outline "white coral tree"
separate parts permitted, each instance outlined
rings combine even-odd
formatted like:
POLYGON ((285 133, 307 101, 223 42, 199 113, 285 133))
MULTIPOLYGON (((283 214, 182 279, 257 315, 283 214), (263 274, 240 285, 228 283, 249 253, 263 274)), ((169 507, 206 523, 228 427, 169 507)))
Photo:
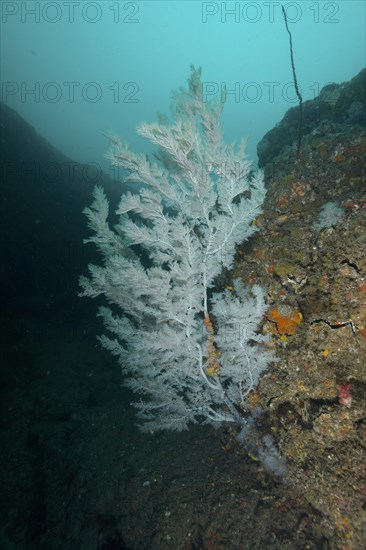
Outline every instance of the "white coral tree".
POLYGON ((88 241, 96 244, 103 258, 103 266, 89 265, 90 277, 81 277, 82 295, 93 297, 103 294, 113 308, 101 307, 100 313, 111 336, 101 336, 101 343, 116 356, 127 375, 125 383, 141 397, 135 404, 143 431, 186 429, 190 423, 202 422, 217 425, 223 421, 242 422, 248 393, 256 387, 260 375, 274 358, 263 344, 265 338, 257 332, 266 308, 264 290, 258 285, 245 289, 236 280, 234 292, 211 293, 215 278, 223 268, 232 268, 236 245, 248 239, 257 229, 252 222, 260 213, 265 191, 262 173, 253 171, 245 153, 245 140, 238 146, 224 144, 219 122, 224 100, 204 102, 201 71, 191 67, 188 90, 180 89, 173 95, 172 124, 162 117, 157 123, 138 125, 137 133, 158 147, 154 162, 144 154, 135 154, 115 136, 110 136, 111 145, 107 156, 114 165, 127 170, 126 181, 140 184, 136 193, 123 194, 117 212, 120 222, 112 230, 108 224, 108 203, 102 188, 95 188, 93 204, 84 210, 94 234, 88 241))

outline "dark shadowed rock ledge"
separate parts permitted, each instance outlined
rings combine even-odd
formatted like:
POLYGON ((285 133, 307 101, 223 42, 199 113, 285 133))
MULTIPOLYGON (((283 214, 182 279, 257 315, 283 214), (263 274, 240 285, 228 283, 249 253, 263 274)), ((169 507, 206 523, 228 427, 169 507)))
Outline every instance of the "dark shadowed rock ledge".
MULTIPOLYGON (((364 69, 350 81, 339 84, 329 84, 325 86, 314 100, 308 100, 303 103, 303 135, 309 134, 324 121, 346 125, 358 125, 365 126, 366 122, 366 69, 364 69)), ((264 166, 271 161, 287 147, 297 141, 298 133, 299 107, 297 106, 288 110, 283 118, 274 128, 267 132, 258 144, 257 149, 260 167, 264 166)))

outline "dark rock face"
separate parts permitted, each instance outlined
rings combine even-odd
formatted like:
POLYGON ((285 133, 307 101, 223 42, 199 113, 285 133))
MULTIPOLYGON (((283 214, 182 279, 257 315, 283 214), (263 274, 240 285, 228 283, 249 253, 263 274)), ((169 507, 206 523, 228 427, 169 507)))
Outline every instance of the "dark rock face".
MULTIPOLYGON (((339 84, 329 84, 322 89, 318 97, 313 100, 303 102, 303 124, 302 135, 310 134, 323 121, 345 124, 366 125, 366 69, 364 69, 349 82, 339 84)), ((282 152, 284 148, 298 142, 299 106, 288 109, 282 120, 262 138, 257 147, 260 168, 264 166, 282 152)))
POLYGON ((78 278, 89 262, 93 262, 97 257, 91 249, 83 245, 83 241, 89 234, 85 217, 81 212, 91 201, 91 194, 95 185, 102 185, 112 200, 112 213, 119 198, 120 188, 102 170, 96 163, 82 164, 69 158, 54 147, 15 111, 0 101, 0 140, 1 145, 0 158, 1 197, 0 206, 0 229, 2 237, 1 257, 4 267, 0 272, 0 282, 4 291, 3 306, 23 311, 27 305, 32 312, 36 310, 41 314, 50 308, 57 312, 63 306, 72 307, 78 288, 78 278))
POLYGON ((298 108, 289 110, 281 122, 262 139, 258 149, 266 180, 267 192, 262 214, 255 222, 262 229, 247 243, 240 247, 234 273, 248 284, 259 283, 267 289, 269 307, 263 330, 272 335, 272 343, 279 361, 262 377, 256 393, 256 404, 263 408, 270 419, 272 435, 276 441, 288 466, 287 482, 320 514, 323 534, 328 539, 325 548, 362 548, 366 539, 366 520, 365 497, 366 470, 363 465, 366 407, 366 314, 365 310, 366 274, 365 240, 366 184, 365 69, 347 84, 326 86, 317 99, 304 103, 304 123, 300 157, 297 157, 298 108))

